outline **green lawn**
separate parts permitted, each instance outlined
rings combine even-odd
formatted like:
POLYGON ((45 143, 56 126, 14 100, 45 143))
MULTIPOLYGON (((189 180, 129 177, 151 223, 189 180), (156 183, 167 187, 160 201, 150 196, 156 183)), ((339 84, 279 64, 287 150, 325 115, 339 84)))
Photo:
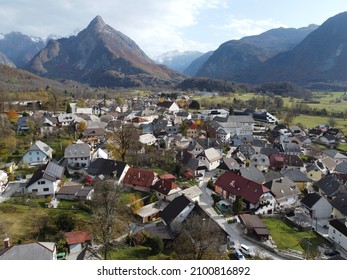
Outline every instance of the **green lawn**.
MULTIPOLYGON (((304 125, 304 126, 308 128, 312 128, 318 125, 323 124, 328 124, 329 122, 329 117, 318 116, 304 115, 299 115, 293 119, 292 124, 296 124, 300 123, 304 125)), ((341 118, 333 118, 336 123, 335 128, 339 128, 340 129, 345 133, 347 132, 347 120, 345 120, 341 118)))
POLYGON ((318 235, 312 231, 308 232, 304 232, 293 229, 294 228, 290 226, 284 221, 279 219, 271 218, 262 218, 263 221, 269 231, 279 250, 284 250, 291 249, 296 250, 302 252, 304 257, 308 254, 309 258, 313 258, 317 253, 317 247, 325 245, 328 246, 329 244, 326 240, 318 235))
MULTIPOLYGON (((17 198, 17 203, 9 202, 0 203, 0 235, 5 233, 12 239, 12 244, 16 244, 20 242, 31 242, 36 240, 38 228, 37 229, 38 221, 42 220, 45 216, 49 216, 49 224, 52 229, 54 219, 59 215, 68 212, 66 210, 47 208, 43 207, 46 201, 45 199, 34 199, 29 202, 21 198, 17 198), (28 205, 20 205, 20 200, 28 205)), ((85 228, 88 222, 90 215, 83 211, 79 210, 74 210, 67 213, 72 214, 77 222, 77 227, 85 228)))
POLYGON ((110 259, 113 260, 168 260, 173 258, 169 256, 162 253, 161 253, 157 255, 153 255, 150 248, 148 247, 142 246, 138 246, 130 247, 132 246, 129 246, 121 248, 115 250, 110 253, 110 259))

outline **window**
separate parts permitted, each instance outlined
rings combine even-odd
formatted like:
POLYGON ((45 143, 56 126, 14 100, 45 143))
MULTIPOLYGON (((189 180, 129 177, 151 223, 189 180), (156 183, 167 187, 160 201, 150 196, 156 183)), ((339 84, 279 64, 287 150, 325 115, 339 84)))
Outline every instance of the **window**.
POLYGON ((41 158, 37 157, 37 161, 40 161, 40 159, 41 158))
POLYGON ((33 194, 34 193, 38 192, 38 189, 32 189, 33 194))
POLYGON ((36 154, 39 155, 39 152, 37 150, 36 154))
POLYGON ((48 192, 49 190, 49 188, 44 188, 43 190, 44 192, 48 192))
POLYGON ((29 152, 29 155, 32 155, 32 152, 29 152))

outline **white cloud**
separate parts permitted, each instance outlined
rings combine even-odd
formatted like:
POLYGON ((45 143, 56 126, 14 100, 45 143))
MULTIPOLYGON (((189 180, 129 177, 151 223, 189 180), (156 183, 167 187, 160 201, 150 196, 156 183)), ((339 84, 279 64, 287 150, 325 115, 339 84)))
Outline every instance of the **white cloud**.
POLYGON ((286 25, 278 21, 271 19, 272 18, 266 19, 258 19, 258 20, 247 18, 237 18, 234 16, 230 16, 227 21, 224 25, 215 26, 217 25, 212 25, 211 28, 225 32, 229 33, 233 39, 238 39, 244 37, 244 36, 257 35, 270 29, 274 28, 283 27, 287 27, 286 25))
POLYGON ((189 47, 200 44, 185 38, 182 29, 194 26, 198 23, 200 13, 211 9, 226 8, 228 0, 167 0, 163 1, 153 0, 96 0, 58 0, 6 0, 1 4, 0 11, 2 21, 0 32, 5 33, 13 31, 19 31, 25 34, 43 37, 53 34, 64 36, 71 34, 76 30, 83 30, 96 15, 100 15, 106 23, 133 39, 147 54, 152 55, 174 49, 181 49, 185 46, 189 47))

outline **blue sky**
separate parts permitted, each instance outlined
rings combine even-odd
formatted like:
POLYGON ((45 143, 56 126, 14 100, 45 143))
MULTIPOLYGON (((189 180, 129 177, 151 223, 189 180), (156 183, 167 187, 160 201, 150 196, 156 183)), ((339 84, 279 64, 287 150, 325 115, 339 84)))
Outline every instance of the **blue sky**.
POLYGON ((31 36, 46 37, 52 34, 65 37, 84 29, 95 16, 100 15, 108 25, 128 36, 136 42, 146 54, 153 58, 168 51, 177 50, 181 51, 190 50, 197 50, 203 52, 216 49, 221 44, 232 39, 237 39, 250 35, 256 35, 273 28, 282 27, 291 27, 298 28, 314 24, 321 24, 330 17, 347 10, 347 1, 341 0, 289 0, 285 1, 275 0, 125 0, 1 0, 0 5, 0 33, 8 33, 12 31, 18 31, 31 36))

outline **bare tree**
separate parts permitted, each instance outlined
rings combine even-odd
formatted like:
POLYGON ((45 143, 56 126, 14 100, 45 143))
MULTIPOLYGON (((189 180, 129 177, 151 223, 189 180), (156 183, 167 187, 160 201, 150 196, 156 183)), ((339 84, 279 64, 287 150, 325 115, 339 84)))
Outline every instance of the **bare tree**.
POLYGON ((130 150, 135 148, 139 143, 139 135, 137 132, 135 127, 131 125, 121 125, 117 130, 113 131, 109 139, 109 148, 111 151, 113 157, 117 159, 119 159, 124 162, 128 153, 130 150))
POLYGON ((183 259, 194 259, 196 260, 216 258, 217 255, 220 255, 219 248, 225 239, 225 235, 216 223, 209 217, 200 211, 200 213, 193 210, 188 217, 183 223, 179 232, 178 236, 175 241, 175 248, 178 255, 183 259))
POLYGON ((92 220, 92 229, 94 241, 102 245, 103 256, 105 260, 109 257, 109 253, 113 246, 114 241, 117 237, 119 230, 120 224, 125 228, 124 218, 126 211, 125 207, 120 204, 120 194, 117 186, 113 182, 112 180, 107 180, 103 181, 99 181, 96 183, 92 200, 92 207, 93 211, 92 220))

